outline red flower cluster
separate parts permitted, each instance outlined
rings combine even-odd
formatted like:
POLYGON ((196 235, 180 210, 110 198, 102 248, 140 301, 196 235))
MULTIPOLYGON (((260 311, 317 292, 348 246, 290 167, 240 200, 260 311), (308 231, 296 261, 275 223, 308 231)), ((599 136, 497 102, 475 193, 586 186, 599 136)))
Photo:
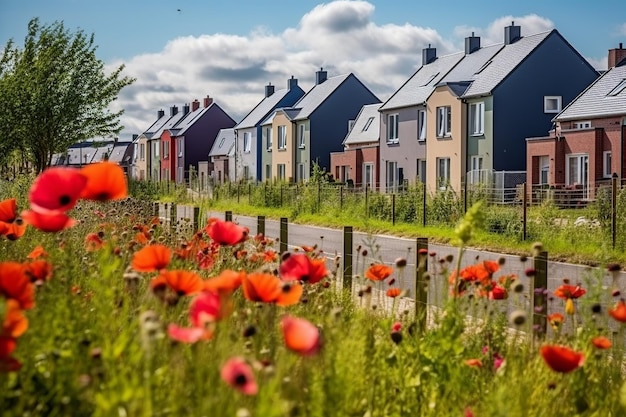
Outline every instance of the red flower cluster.
POLYGON ((475 287, 474 295, 481 297, 487 297, 494 300, 508 299, 508 291, 510 283, 518 278, 514 275, 505 275, 494 281, 494 275, 499 269, 499 264, 494 261, 483 261, 472 265, 470 265, 460 270, 458 274, 456 270, 449 276, 448 281, 451 288, 451 294, 460 296, 470 289, 472 285, 475 287))

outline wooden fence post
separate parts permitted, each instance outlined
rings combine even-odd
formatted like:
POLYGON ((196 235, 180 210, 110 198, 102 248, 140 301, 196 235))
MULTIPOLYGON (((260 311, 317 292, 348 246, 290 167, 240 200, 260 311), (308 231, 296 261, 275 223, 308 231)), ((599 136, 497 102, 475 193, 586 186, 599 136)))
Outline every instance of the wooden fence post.
POLYGON ((232 221, 232 211, 226 211, 225 214, 225 221, 232 221))
POLYGON ((533 290, 534 294, 530 294, 533 298, 533 327, 535 334, 542 338, 545 336, 547 329, 547 306, 548 308, 547 285, 548 254, 545 250, 534 257, 534 268, 535 272, 533 290))
POLYGON ((285 217, 281 217, 280 220, 280 225, 279 250, 281 254, 287 251, 288 249, 288 219, 285 217))
POLYGON ((170 230, 174 230, 176 228, 177 214, 177 207, 176 203, 171 203, 170 208, 170 230))
POLYGON ((193 224, 194 232, 197 232, 200 228, 200 208, 196 206, 194 207, 193 208, 193 224))
POLYGON ((612 175, 612 184, 611 207, 611 212, 612 220, 611 224, 612 234, 612 248, 614 249, 616 245, 617 218, 617 187, 618 175, 614 172, 612 175))
POLYGON ((342 278, 343 280, 343 288, 352 291, 353 263, 353 226, 344 226, 343 237, 343 274, 342 278))
POLYGON ((257 234, 265 236, 265 216, 263 216, 259 215, 257 218, 257 234))
POLYGON ((396 215, 395 217, 396 205, 396 194, 394 193, 392 193, 391 198, 391 211, 392 211, 391 215, 392 221, 392 225, 395 225, 396 215))
POLYGON ((523 184, 523 221, 523 231, 522 240, 526 242, 527 236, 527 207, 528 203, 527 188, 527 184, 525 181, 523 184))
POLYGON ((428 282, 426 278, 428 270, 428 237, 417 237, 417 249, 415 252, 415 320, 417 324, 417 328, 421 331, 426 331, 426 326, 428 314, 428 289, 427 291, 428 282))

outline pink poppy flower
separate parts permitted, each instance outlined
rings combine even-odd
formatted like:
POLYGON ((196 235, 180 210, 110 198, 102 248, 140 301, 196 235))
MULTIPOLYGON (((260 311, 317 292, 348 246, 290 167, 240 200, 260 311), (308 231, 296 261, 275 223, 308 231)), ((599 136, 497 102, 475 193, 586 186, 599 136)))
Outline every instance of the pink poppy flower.
POLYGON ((258 391, 258 385, 257 385, 251 368, 243 358, 239 357, 232 357, 223 366, 221 370, 221 376, 222 380, 235 389, 246 395, 255 395, 258 391))

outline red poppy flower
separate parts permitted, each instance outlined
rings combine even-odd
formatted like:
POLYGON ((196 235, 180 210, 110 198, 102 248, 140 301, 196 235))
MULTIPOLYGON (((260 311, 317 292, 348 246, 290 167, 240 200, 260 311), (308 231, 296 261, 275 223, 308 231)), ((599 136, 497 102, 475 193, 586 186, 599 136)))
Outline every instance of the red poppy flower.
POLYGON ((201 278, 195 273, 191 271, 181 270, 174 270, 172 271, 163 271, 157 276, 151 280, 150 287, 155 291, 161 288, 167 287, 180 296, 186 296, 200 292, 203 288, 203 283, 201 278))
POLYGON ((19 304, 16 300, 10 299, 6 301, 5 306, 4 320, 2 324, 0 335, 16 338, 22 335, 28 329, 28 321, 21 309, 19 304))
POLYGON ((483 364, 481 360, 479 359, 467 359, 469 360, 465 360, 464 362, 467 366, 479 368, 482 368, 483 364))
POLYGON ((0 222, 11 223, 15 221, 17 217, 17 202, 15 198, 11 198, 6 200, 0 201, 0 222))
POLYGON ((135 253, 131 262, 131 266, 135 271, 142 272, 149 272, 158 271, 167 267, 170 263, 172 252, 168 247, 160 244, 155 244, 146 246, 135 253))
POLYGON ((489 299, 496 300, 503 300, 508 298, 508 294, 505 288, 498 286, 494 286, 489 293, 489 299))
POLYGON ((27 258, 31 259, 35 259, 41 257, 47 257, 48 255, 47 253, 41 245, 38 245, 31 251, 27 257, 27 258))
POLYGON ((559 328, 562 324, 564 322, 565 318, 562 313, 555 313, 548 315, 547 319, 551 326, 555 329, 559 328))
POLYGON ((279 273, 282 279, 286 281, 301 281, 313 284, 319 282, 328 275, 324 259, 312 259, 307 255, 303 253, 301 254, 289 254, 282 262, 279 269, 279 273))
POLYGON ((26 230, 27 225, 21 218, 17 218, 14 222, 10 223, 1 223, 0 230, 0 235, 4 235, 8 239, 13 241, 18 239, 22 237, 26 230))
POLYGON ((390 288, 386 291, 386 295, 389 297, 394 298, 398 297, 401 293, 401 292, 400 288, 394 287, 395 288, 390 288))
POLYGON ((29 198, 31 209, 38 212, 57 211, 66 211, 72 209, 76 203, 87 183, 87 177, 82 174, 78 169, 63 167, 53 167, 45 170, 36 178, 31 187, 29 193, 29 198))
POLYGON ((592 344, 598 349, 609 349, 612 345, 612 344, 611 340, 606 337, 602 336, 597 336, 592 339, 592 344))
POLYGON ((554 296, 564 299, 576 299, 580 297, 586 293, 586 290, 579 286, 575 286, 566 284, 563 284, 554 291, 554 296))
POLYGON ((189 343, 193 344, 201 340, 206 340, 211 339, 212 335, 207 329, 200 327, 181 327, 175 324, 168 324, 168 336, 173 340, 184 343, 189 343))
POLYGON ((244 276, 247 274, 243 271, 224 270, 217 276, 204 281, 204 291, 211 291, 216 293, 225 292, 232 292, 241 286, 244 276))
POLYGON ((266 273, 251 273, 243 277, 242 282, 242 286, 244 297, 250 301, 271 303, 275 301, 279 297, 282 290, 282 281, 273 275, 266 273))
POLYGON ((89 251, 94 251, 98 250, 102 248, 104 242, 103 241, 97 233, 89 233, 85 238, 85 242, 86 250, 89 251))
POLYGON ((235 389, 246 395, 255 395, 258 391, 258 387, 255 381, 251 367, 246 362, 243 358, 237 357, 232 357, 223 366, 221 370, 221 376, 222 380, 235 389))
POLYGON ((626 323, 626 304, 624 300, 620 300, 615 306, 614 308, 608 310, 609 315, 614 319, 622 323, 626 323))
POLYGON ((297 304, 300 300, 303 293, 303 289, 302 285, 297 282, 284 282, 281 287, 281 291, 277 297, 275 301, 276 305, 283 306, 287 306, 297 304))
POLYGON ((52 264, 45 260, 33 260, 35 261, 28 262, 24 264, 25 272, 26 276, 30 279, 31 282, 42 282, 49 281, 52 276, 52 271, 53 269, 52 264))
POLYGON ((0 262, 0 294, 9 299, 13 299, 17 301, 22 309, 31 309, 34 305, 34 288, 25 273, 25 267, 20 263, 8 261, 10 262, 0 262))
POLYGON ((244 241, 248 237, 249 229, 229 221, 223 221, 216 218, 210 218, 205 229, 207 233, 213 241, 221 245, 235 245, 244 241))
POLYGON ((128 197, 128 191, 126 177, 122 168, 116 163, 106 161, 85 166, 80 170, 81 174, 85 176, 87 180, 86 184, 80 195, 83 199, 99 201, 120 200, 128 197))
POLYGON ((25 222, 44 232, 57 232, 71 227, 75 225, 76 221, 68 216, 62 211, 49 211, 43 212, 31 210, 25 210, 20 214, 25 222))
POLYGON ((223 318, 222 300, 217 293, 206 291, 202 291, 196 296, 195 296, 190 305, 189 312, 190 321, 194 327, 206 327, 207 323, 211 323, 223 318))
POLYGON ((2 361, 2 358, 7 357, 14 351, 17 345, 16 338, 9 336, 0 335, 0 361, 2 361))
POLYGON ((556 372, 567 373, 576 369, 584 364, 584 354, 580 352, 577 352, 565 346, 551 345, 546 345, 541 348, 541 355, 548 366, 556 372))
POLYGON ((382 281, 389 277, 393 273, 393 268, 389 266, 382 264, 372 264, 365 273, 365 277, 373 281, 382 281))
POLYGON ((286 347, 291 350, 301 355, 306 356, 317 354, 321 346, 321 341, 319 329, 307 320, 290 316, 285 316, 281 321, 281 327, 286 347))

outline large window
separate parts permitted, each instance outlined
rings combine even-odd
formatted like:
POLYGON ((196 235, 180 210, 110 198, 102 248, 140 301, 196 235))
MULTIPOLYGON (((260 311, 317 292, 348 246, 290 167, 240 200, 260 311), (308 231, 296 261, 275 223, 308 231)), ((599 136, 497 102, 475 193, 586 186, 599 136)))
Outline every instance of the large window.
POLYGON ((398 143, 399 141, 398 131, 399 125, 399 114, 388 114, 387 117, 387 143, 398 143))
POLYGON ((245 134, 244 132, 243 143, 243 152, 246 153, 250 153, 251 151, 251 134, 250 132, 246 132, 245 134))
POLYGON ((145 145, 146 144, 143 143, 139 144, 139 159, 142 161, 146 160, 145 159, 145 145))
POLYGON ((304 148, 305 146, 305 126, 304 124, 300 124, 298 128, 298 147, 300 148, 304 148))
POLYGON ((479 102, 477 103, 472 103, 470 106, 470 135, 484 135, 484 102, 479 102))
POLYGON ((446 137, 450 136, 451 130, 451 107, 449 106, 436 107, 437 121, 437 137, 446 137))
POLYGON ((549 184, 549 177, 550 161, 549 156, 545 155, 539 158, 539 166, 540 174, 539 178, 541 186, 542 185, 549 184))
POLYGON ((388 193, 397 191, 398 183, 398 168, 397 161, 386 161, 386 191, 388 193))
POLYGON ((562 101, 562 97, 560 96, 545 96, 544 99, 544 112, 547 113, 559 113, 561 110, 562 101))
POLYGON ((370 188, 370 189, 374 189, 375 185, 375 179, 374 164, 372 163, 364 163, 363 166, 363 186, 366 186, 370 188))
POLYGON ((271 126, 269 126, 265 128, 266 150, 271 151, 272 147, 272 130, 271 126))
POLYGON ((278 126, 278 148, 279 150, 283 150, 287 148, 286 125, 280 125, 282 126, 278 126))
POLYGON ((439 189, 446 189, 449 184, 450 178, 450 158, 436 158, 437 180, 437 185, 439 189))
POLYGON ((571 154, 566 156, 566 181, 567 185, 575 185, 573 186, 581 185, 585 186, 588 182, 588 154, 571 154))
POLYGON ((424 110, 419 110, 418 113, 418 140, 422 141, 426 140, 426 111, 424 110))
POLYGON ((417 173, 416 177, 418 181, 425 185, 426 181, 426 159, 417 159, 416 167, 417 169, 417 173))
POLYGON ((277 179, 280 181, 284 181, 286 178, 286 169, 285 164, 278 164, 277 167, 277 179))
POLYGON ((610 151, 604 151, 603 154, 603 174, 604 178, 611 178, 612 172, 612 152, 610 151))
POLYGON ((153 142, 153 155, 158 158, 160 154, 159 149, 160 151, 160 142, 161 141, 157 140, 153 142))

